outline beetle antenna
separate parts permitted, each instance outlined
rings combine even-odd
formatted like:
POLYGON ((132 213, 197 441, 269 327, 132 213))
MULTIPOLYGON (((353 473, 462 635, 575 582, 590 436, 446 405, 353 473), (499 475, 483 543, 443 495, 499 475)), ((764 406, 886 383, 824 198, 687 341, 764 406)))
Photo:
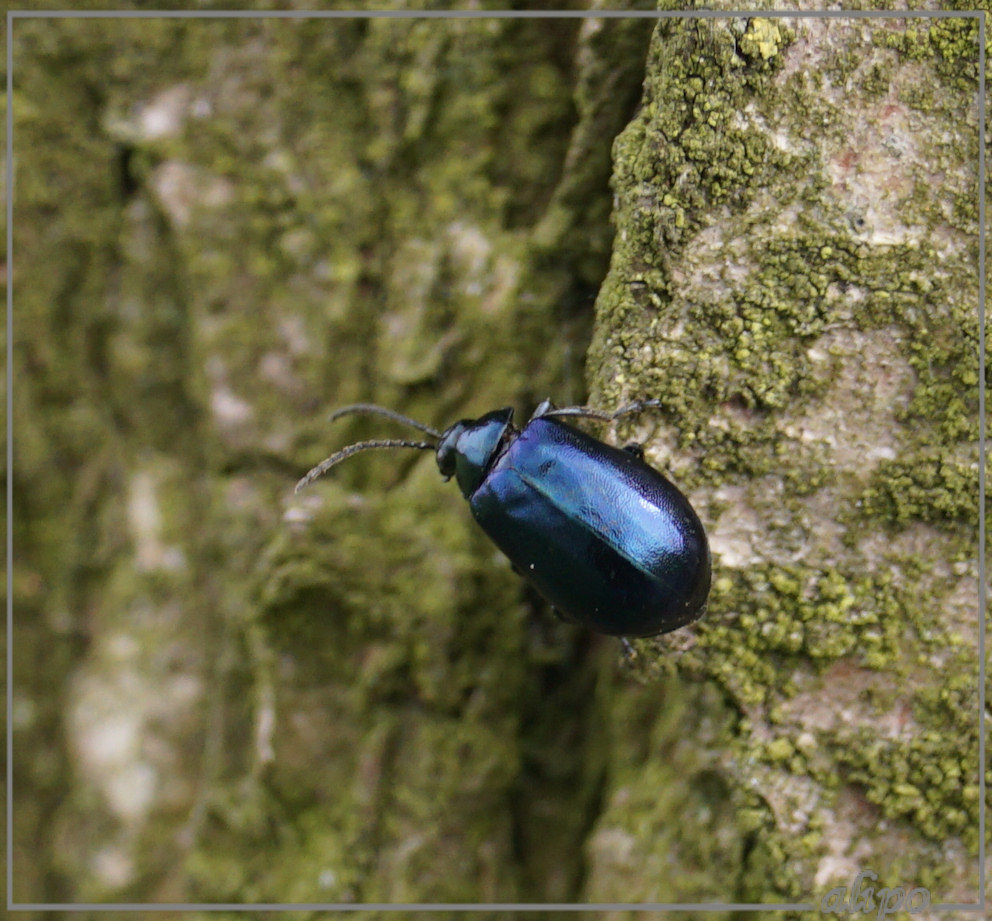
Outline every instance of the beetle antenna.
POLYGON ((346 447, 325 459, 307 473, 296 485, 294 492, 298 492, 328 471, 332 467, 351 456, 367 449, 380 448, 411 448, 421 450, 435 450, 435 444, 402 440, 375 440, 356 443, 346 447))
POLYGON ((338 409, 330 415, 329 421, 334 421, 347 415, 360 414, 376 414, 406 424, 435 438, 441 438, 440 433, 432 428, 394 411, 374 404, 359 403, 344 406, 338 409))
POLYGON ((623 416, 637 412, 647 408, 660 407, 662 404, 660 400, 653 399, 636 401, 625 405, 612 412, 603 411, 590 407, 577 406, 552 409, 542 414, 542 418, 560 416, 589 418, 604 422, 611 422, 615 421, 623 416))

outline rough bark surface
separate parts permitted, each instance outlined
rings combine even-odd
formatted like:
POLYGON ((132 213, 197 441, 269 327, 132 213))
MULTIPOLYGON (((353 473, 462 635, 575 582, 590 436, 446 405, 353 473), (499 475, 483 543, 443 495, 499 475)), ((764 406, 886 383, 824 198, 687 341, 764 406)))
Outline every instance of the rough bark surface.
POLYGON ((867 868, 879 875, 874 888, 926 886, 941 903, 975 901, 978 881, 978 429, 977 22, 755 20, 660 23, 651 43, 642 109, 617 139, 614 152, 617 238, 611 269, 600 295, 589 370, 596 402, 611 405, 642 394, 663 400, 667 410, 647 453, 688 489, 709 527, 717 567, 709 615, 694 629, 640 644, 647 676, 672 662, 717 682, 727 709, 722 715, 707 686, 687 691, 685 720, 656 715, 665 741, 634 758, 624 745, 611 750, 610 788, 591 840, 591 900, 698 898, 730 878, 741 901, 813 900, 867 868), (673 803, 662 818, 647 807, 661 786, 673 803), (648 835, 632 830, 632 817, 648 814, 648 835))
POLYGON ((974 22, 751 20, 193 21, 17 20, 14 30, 14 634, 14 859, 16 901, 321 902, 814 902, 867 867, 883 886, 929 886, 935 902, 974 901, 977 884, 977 28, 974 22), (651 395, 665 407, 603 437, 645 440, 647 454, 691 495, 710 531, 716 568, 708 615, 695 628, 638 644, 633 668, 621 663, 616 645, 556 622, 475 528, 461 498, 425 454, 366 452, 295 497, 295 478, 336 448, 365 437, 402 437, 383 420, 325 421, 335 405, 374 400, 436 427, 507 404, 527 413, 543 397, 579 402, 583 364, 596 406, 651 395))

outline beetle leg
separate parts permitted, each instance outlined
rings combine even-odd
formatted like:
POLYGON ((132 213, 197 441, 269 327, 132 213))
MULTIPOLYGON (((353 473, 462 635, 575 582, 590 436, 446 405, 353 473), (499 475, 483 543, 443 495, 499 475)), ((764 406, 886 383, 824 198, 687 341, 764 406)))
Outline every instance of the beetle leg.
POLYGON ((633 665, 637 658, 637 654, 636 651, 629 641, 624 637, 619 637, 624 658, 627 665, 633 665))
POLYGON ((581 417, 591 418, 606 422, 612 421, 613 414, 587 407, 578 406, 559 408, 554 407, 547 400, 538 407, 534 414, 534 418, 545 416, 556 417, 560 416, 581 417))
POLYGON ((594 419, 605 422, 613 422, 626 415, 638 412, 643 409, 661 406, 661 401, 656 399, 637 401, 627 404, 612 412, 603 411, 590 407, 576 406, 560 408, 554 408, 548 400, 541 404, 535 412, 533 418, 544 416, 559 416, 582 417, 594 419))

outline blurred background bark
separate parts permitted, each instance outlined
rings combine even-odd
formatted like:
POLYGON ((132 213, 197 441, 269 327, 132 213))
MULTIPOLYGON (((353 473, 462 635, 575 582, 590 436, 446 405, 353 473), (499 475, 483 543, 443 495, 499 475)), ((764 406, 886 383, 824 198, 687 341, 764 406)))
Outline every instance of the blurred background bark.
POLYGON ((14 577, 14 900, 20 902, 813 902, 869 867, 883 886, 929 886, 934 902, 974 902, 978 883, 978 428, 977 21, 848 19, 54 20, 14 21, 14 577), (708 615, 693 628, 637 644, 634 665, 622 664, 617 644, 557 622, 474 526, 462 499, 424 454, 369 452, 294 497, 295 479, 340 445, 394 432, 382 419, 326 423, 335 405, 374 400, 437 427, 508 404, 526 415, 542 397, 612 407, 637 396, 660 398, 665 407, 602 437, 645 441, 649 458, 688 492, 712 535, 715 581, 708 615))

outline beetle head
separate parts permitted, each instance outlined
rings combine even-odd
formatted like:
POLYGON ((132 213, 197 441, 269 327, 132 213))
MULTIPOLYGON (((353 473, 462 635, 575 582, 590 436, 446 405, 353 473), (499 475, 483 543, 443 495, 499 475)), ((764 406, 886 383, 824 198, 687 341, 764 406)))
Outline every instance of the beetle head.
POLYGON ((449 427, 441 436, 436 449, 437 466, 446 480, 454 476, 464 497, 469 498, 481 484, 508 431, 512 429, 513 409, 508 407, 487 414, 475 420, 462 420, 449 427))

